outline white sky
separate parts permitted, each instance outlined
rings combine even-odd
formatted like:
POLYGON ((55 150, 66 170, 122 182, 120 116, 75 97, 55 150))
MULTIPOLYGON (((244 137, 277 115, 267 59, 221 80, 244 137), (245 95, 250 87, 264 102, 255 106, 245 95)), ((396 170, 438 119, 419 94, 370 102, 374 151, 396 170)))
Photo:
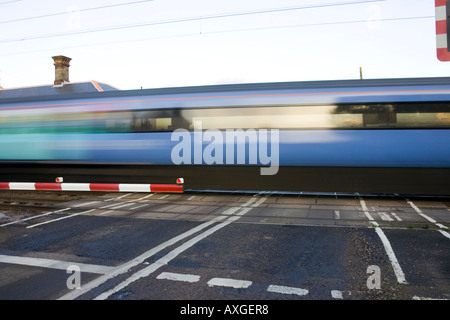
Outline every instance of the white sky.
POLYGON ((107 83, 123 90, 129 89, 233 83, 344 79, 357 79, 362 66, 364 78, 421 77, 450 76, 450 62, 441 62, 436 58, 435 0, 155 0, 151 1, 127 0, 81 0, 77 1, 61 0, 0 0, 0 85, 6 88, 51 84, 54 79, 53 55, 65 55, 71 58, 70 82, 94 80, 107 83))

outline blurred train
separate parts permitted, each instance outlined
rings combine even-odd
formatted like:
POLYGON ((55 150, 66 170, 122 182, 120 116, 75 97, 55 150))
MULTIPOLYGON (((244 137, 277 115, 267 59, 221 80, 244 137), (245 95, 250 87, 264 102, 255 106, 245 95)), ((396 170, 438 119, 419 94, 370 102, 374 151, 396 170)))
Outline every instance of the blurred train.
POLYGON ((57 176, 63 176, 66 182, 169 183, 182 176, 185 181, 185 190, 250 190, 390 194, 450 195, 450 78, 410 78, 400 79, 349 80, 221 85, 117 91, 10 99, 0 99, 0 180, 5 181, 22 181, 51 182, 57 176), (277 165, 271 173, 263 174, 261 168, 277 165), (227 133, 240 133, 231 142, 227 133))

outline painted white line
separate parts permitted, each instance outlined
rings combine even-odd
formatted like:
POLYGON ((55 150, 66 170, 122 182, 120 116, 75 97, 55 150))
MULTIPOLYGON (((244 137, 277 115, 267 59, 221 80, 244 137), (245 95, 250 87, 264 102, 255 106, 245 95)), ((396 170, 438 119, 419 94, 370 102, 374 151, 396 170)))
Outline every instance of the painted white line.
POLYGON ((394 221, 393 218, 392 218, 385 212, 379 212, 379 214, 382 220, 387 221, 394 221))
POLYGON ((66 215, 62 217, 55 219, 51 220, 36 224, 28 226, 26 227, 29 228, 34 228, 34 227, 50 223, 58 221, 69 218, 80 215, 93 211, 97 209, 92 209, 83 212, 77 213, 70 215, 66 215))
POLYGON ((443 230, 438 230, 439 232, 449 239, 450 239, 450 234, 447 232, 443 230))
POLYGON ((425 219, 432 223, 436 223, 436 220, 435 220, 430 217, 426 215, 411 201, 407 200, 407 202, 416 212, 418 214, 424 218, 425 219))
POLYGON ((369 210, 366 205, 364 199, 363 201, 361 197, 360 198, 360 204, 362 208, 364 213, 368 219, 370 221, 374 221, 374 218, 370 215, 369 210))
POLYGON ((250 206, 254 207, 257 207, 267 200, 267 198, 262 198, 260 199, 250 206))
POLYGON ((406 284, 407 283, 405 277, 405 276, 397 259, 390 243, 386 236, 380 227, 376 227, 375 230, 382 242, 389 259, 394 270, 394 272, 397 278, 397 282, 402 284, 406 284))
POLYGON ((423 213, 412 201, 407 200, 407 202, 416 212, 418 214, 430 222, 434 224, 442 230, 438 230, 441 234, 450 239, 450 234, 444 230, 441 229, 448 229, 445 225, 438 223, 437 222, 437 221, 423 213))
POLYGON ((144 196, 135 200, 134 201, 138 202, 148 198, 154 195, 152 192, 151 194, 144 196))
POLYGON ((253 283, 250 281, 242 280, 238 280, 226 278, 213 278, 207 282, 208 286, 215 286, 230 287, 238 289, 241 288, 247 288, 253 283))
POLYGON ((121 199, 127 196, 132 194, 133 193, 129 193, 116 197, 110 198, 103 201, 106 202, 107 202, 121 199))
POLYGON ((86 205, 94 204, 99 202, 101 201, 91 201, 93 202, 89 202, 80 204, 73 206, 74 208, 79 207, 88 206, 86 205))
MULTIPOLYGON (((97 300, 103 300, 126 287, 130 284, 140 279, 148 276, 157 270, 161 267, 166 265, 180 254, 188 249, 200 241, 235 221, 239 219, 242 215, 251 210, 251 208, 243 208, 241 211, 222 222, 208 229, 174 249, 164 256, 149 266, 137 272, 116 286, 114 288, 104 292, 95 298, 97 300)), ((213 224, 227 217, 222 215, 202 225, 213 224)), ((245 207, 255 201, 249 201, 256 198, 252 198, 240 207, 245 207)), ((110 278, 103 280, 94 280, 93 283, 101 282, 95 286, 97 286, 110 278)), ((70 293, 62 298, 74 297, 70 293)), ((91 286, 86 286, 85 284, 84 288, 88 287, 92 290, 91 286)), ((129 269, 122 271, 125 272, 129 269)), ((114 277, 112 274, 110 277, 114 277)), ((79 293, 80 296, 83 293, 79 293)), ((161 249, 157 251, 163 250, 161 249)))
MULTIPOLYGON (((375 228, 375 231, 381 240, 383 244, 386 253, 390 261, 397 279, 397 282, 403 284, 407 284, 405 276, 397 259, 390 243, 383 231, 380 227, 378 223, 374 221, 368 211, 365 211, 366 216, 370 219, 372 224, 375 228)), ((363 199, 360 197, 361 206, 364 210, 368 210, 368 209, 363 199)))
POLYGON ((196 275, 187 274, 183 274, 167 272, 163 272, 156 277, 158 279, 163 279, 177 281, 188 282, 192 283, 197 282, 200 280, 200 276, 196 275))
POLYGON ((391 215, 395 217, 394 218, 398 221, 404 221, 395 213, 391 212, 391 215))
POLYGON ((412 300, 448 300, 450 299, 442 298, 443 299, 439 298, 423 297, 418 296, 414 296, 413 295, 412 300))
POLYGON ((110 207, 110 209, 116 209, 123 208, 129 206, 137 204, 133 202, 129 203, 121 204, 118 204, 115 206, 110 207))
POLYGON ((110 273, 93 280, 90 282, 83 285, 81 289, 77 290, 73 290, 59 298, 59 300, 72 300, 82 295, 99 286, 109 280, 117 276, 126 272, 131 268, 143 263, 148 258, 184 239, 191 236, 196 233, 225 218, 224 216, 220 216, 210 221, 208 221, 185 232, 177 236, 172 238, 161 244, 149 250, 137 257, 117 267, 114 271, 110 273))
POLYGON ((193 200, 196 196, 195 195, 190 197, 186 200, 190 201, 193 200))
POLYGON ((98 215, 105 215, 109 213, 113 212, 113 210, 110 210, 103 212, 98 215))
POLYGON ((281 286, 275 285, 270 285, 267 289, 268 292, 272 292, 276 293, 287 294, 303 296, 308 294, 309 292, 309 290, 300 288, 292 287, 281 286))
POLYGON ((158 199, 158 200, 167 198, 168 196, 169 198, 169 195, 165 195, 159 198, 158 199))
POLYGON ((144 204, 139 206, 131 208, 129 209, 133 210, 138 209, 144 207, 148 205, 149 204, 144 204))
POLYGON ((99 209, 105 209, 113 207, 119 204, 115 203, 114 204, 110 204, 105 206, 100 207, 99 209))
POLYGON ((42 214, 34 216, 33 216, 19 220, 7 223, 0 225, 0 227, 2 227, 13 224, 19 223, 30 220, 45 216, 55 213, 63 212, 64 211, 70 210, 72 208, 66 208, 64 209, 57 210, 55 211, 49 212, 42 214))
POLYGON ((0 263, 16 264, 20 265, 24 265, 36 267, 48 268, 62 270, 67 270, 68 266, 74 265, 78 266, 82 272, 94 273, 99 274, 106 274, 110 272, 116 268, 109 266, 96 265, 73 262, 69 262, 57 260, 40 258, 0 255, 0 263))
POLYGON ((335 220, 336 219, 340 219, 340 211, 334 211, 335 220))
POLYGON ((332 290, 331 293, 332 298, 337 299, 343 299, 343 296, 342 291, 336 290, 332 290))

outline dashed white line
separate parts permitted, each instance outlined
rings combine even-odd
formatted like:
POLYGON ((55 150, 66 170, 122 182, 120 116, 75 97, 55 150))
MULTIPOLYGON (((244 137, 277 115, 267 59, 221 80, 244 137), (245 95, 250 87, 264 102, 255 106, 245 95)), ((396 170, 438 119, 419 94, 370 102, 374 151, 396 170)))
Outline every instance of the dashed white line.
MULTIPOLYGON (((180 254, 188 249, 200 241, 219 230, 239 219, 240 217, 252 208, 245 208, 258 198, 252 198, 242 205, 237 213, 220 223, 215 225, 191 239, 180 245, 158 260, 145 268, 138 271, 111 289, 104 292, 95 298, 97 300, 103 300, 126 287, 132 283, 140 279, 148 276, 157 270, 161 267, 166 265, 180 254)), ((212 224, 226 218, 226 216, 219 216, 209 222, 212 224)), ((98 282, 102 283, 108 279, 102 280, 94 280, 93 285, 98 282)), ((73 295, 68 294, 63 298, 73 297, 73 295)), ((127 271, 121 268, 122 272, 127 271)), ((204 224, 206 228, 206 224, 204 224)), ((86 288, 85 284, 84 288, 86 288)))
POLYGON ((309 292, 309 290, 300 288, 283 286, 275 285, 270 285, 267 289, 268 292, 272 292, 276 293, 287 294, 302 296, 307 295, 309 292))
POLYGON ((337 299, 343 299, 343 296, 342 291, 338 290, 332 290, 331 293, 332 298, 337 299))
POLYGON ((252 283, 251 281, 241 280, 232 279, 228 278, 213 278, 206 283, 210 286, 215 286, 230 287, 238 289, 241 288, 248 288, 252 283))
POLYGON ((175 281, 188 282, 192 283, 197 282, 200 280, 200 276, 196 275, 186 274, 175 273, 167 272, 163 272, 156 277, 158 279, 163 279, 175 281))

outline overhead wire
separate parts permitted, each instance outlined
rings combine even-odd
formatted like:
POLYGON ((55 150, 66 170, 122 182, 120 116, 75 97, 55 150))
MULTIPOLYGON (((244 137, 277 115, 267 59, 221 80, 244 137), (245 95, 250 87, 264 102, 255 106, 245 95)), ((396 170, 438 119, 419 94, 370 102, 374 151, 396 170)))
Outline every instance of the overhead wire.
MULTIPOLYGON (((128 2, 124 3, 114 4, 103 6, 87 8, 83 9, 79 9, 78 12, 83 12, 111 8, 115 7, 124 6, 134 5, 148 2, 152 2, 155 0, 142 0, 140 1, 128 2)), ((10 20, 0 21, 0 24, 4 24, 8 23, 17 22, 36 19, 52 17, 62 15, 66 15, 72 13, 70 12, 66 11, 64 12, 60 12, 47 14, 43 15, 27 17, 15 19, 10 20)))
MULTIPOLYGON (((139 39, 130 39, 119 41, 97 42, 94 44, 88 44, 64 47, 59 49, 67 49, 85 47, 103 46, 104 45, 129 43, 152 40, 156 40, 172 38, 178 38, 212 34, 217 34, 239 32, 258 31, 275 29, 292 28, 310 27, 347 24, 368 23, 368 20, 349 20, 347 21, 338 21, 314 23, 301 24, 277 26, 247 28, 226 30, 210 31, 203 31, 200 33, 187 33, 164 36, 147 37, 139 39)), ((384 18, 377 19, 376 22, 384 22, 401 21, 421 19, 434 19, 434 16, 417 16, 413 17, 406 17, 384 18)), ((0 54, 0 56, 7 56, 27 53, 31 53, 48 51, 49 48, 37 50, 4 54, 0 54)))
POLYGON ((367 0, 361 1, 359 1, 334 3, 330 3, 313 5, 278 8, 266 9, 250 11, 229 13, 204 16, 200 16, 158 21, 148 22, 133 24, 114 26, 69 32, 46 34, 20 38, 0 40, 0 43, 6 43, 17 42, 40 39, 83 34, 107 31, 120 30, 132 28, 138 28, 157 25, 178 23, 202 20, 207 20, 223 18, 235 17, 239 16, 272 13, 286 11, 300 10, 318 8, 331 7, 349 5, 364 4, 376 2, 383 2, 388 0, 367 0))

